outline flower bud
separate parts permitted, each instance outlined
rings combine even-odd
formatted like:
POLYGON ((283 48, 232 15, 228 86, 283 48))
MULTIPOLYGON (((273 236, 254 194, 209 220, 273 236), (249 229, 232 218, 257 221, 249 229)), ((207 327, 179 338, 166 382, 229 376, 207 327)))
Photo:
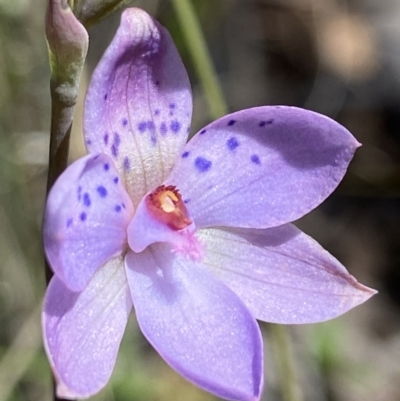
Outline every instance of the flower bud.
POLYGON ((79 79, 86 56, 88 48, 88 34, 85 28, 78 20, 70 8, 66 0, 49 0, 46 16, 46 37, 48 42, 52 80, 52 85, 59 95, 65 102, 73 104, 76 100, 78 92, 79 79))

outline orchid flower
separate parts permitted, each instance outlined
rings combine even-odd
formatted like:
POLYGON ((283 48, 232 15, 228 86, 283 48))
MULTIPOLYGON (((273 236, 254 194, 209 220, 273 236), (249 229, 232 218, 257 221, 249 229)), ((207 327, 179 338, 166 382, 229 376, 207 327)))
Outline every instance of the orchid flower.
POLYGON ((171 367, 198 386, 222 398, 245 401, 259 400, 263 384, 263 342, 256 319, 268 322, 292 324, 319 322, 336 317, 371 297, 375 292, 357 282, 338 261, 313 240, 290 223, 316 207, 332 192, 341 180, 359 143, 345 128, 325 116, 297 108, 280 106, 258 107, 233 113, 212 122, 187 142, 192 112, 192 97, 187 74, 169 33, 144 11, 133 8, 123 12, 120 28, 93 74, 85 102, 84 133, 88 154, 68 167, 52 188, 47 201, 44 224, 44 244, 47 258, 54 272, 44 301, 43 324, 45 348, 57 381, 57 394, 64 398, 87 398, 105 386, 111 375, 129 315, 133 306, 139 326, 146 338, 171 367))

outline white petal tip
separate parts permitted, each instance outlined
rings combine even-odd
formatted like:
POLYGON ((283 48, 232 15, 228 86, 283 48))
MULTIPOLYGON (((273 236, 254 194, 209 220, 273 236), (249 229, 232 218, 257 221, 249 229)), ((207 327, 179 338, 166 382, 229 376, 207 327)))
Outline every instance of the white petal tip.
POLYGON ((79 399, 88 398, 83 396, 82 395, 75 392, 68 388, 68 386, 66 385, 61 381, 57 378, 56 379, 57 383, 56 392, 58 398, 71 400, 79 398, 79 399))

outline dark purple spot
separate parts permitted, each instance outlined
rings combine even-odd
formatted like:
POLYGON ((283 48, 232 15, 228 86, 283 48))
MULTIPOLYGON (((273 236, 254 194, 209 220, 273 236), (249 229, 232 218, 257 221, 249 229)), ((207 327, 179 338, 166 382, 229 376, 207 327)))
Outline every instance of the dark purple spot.
POLYGON ((158 109, 157 108, 154 112, 154 115, 159 115, 160 114, 160 110, 158 109))
POLYGON ((186 152, 182 153, 181 157, 183 158, 187 158, 188 157, 190 152, 188 151, 184 151, 186 152))
POLYGON ((235 137, 231 137, 227 142, 227 144, 226 142, 228 148, 233 151, 235 149, 239 146, 239 143, 235 137))
POLYGON ((82 187, 80 186, 79 185, 77 193, 78 195, 78 201, 82 200, 81 199, 81 195, 82 187))
POLYGON ((84 212, 83 211, 80 215, 80 219, 81 221, 85 221, 87 217, 86 213, 84 212))
POLYGON ((98 186, 97 189, 98 194, 103 198, 106 197, 108 192, 107 192, 106 188, 102 186, 98 186))
POLYGON ((84 193, 83 198, 83 202, 85 206, 89 207, 91 204, 91 202, 90 197, 88 193, 84 193))
POLYGON ((184 202, 186 204, 190 202, 190 199, 185 199, 184 202))
POLYGON ((97 160, 100 156, 101 155, 98 155, 94 157, 93 160, 97 160))
POLYGON ((73 222, 73 219, 71 218, 70 217, 67 221, 67 225, 66 223, 67 228, 71 226, 73 222))
POLYGON ((110 164, 106 163, 104 165, 104 170, 107 171, 108 171, 110 166, 108 165, 110 164))
POLYGON ((153 133, 152 133, 150 138, 153 145, 156 145, 157 141, 156 135, 153 133))
POLYGON ((119 146, 121 141, 120 138, 119 134, 115 132, 114 135, 114 141, 113 141, 116 147, 118 147, 119 146))
POLYGON ((254 154, 251 157, 251 161, 255 164, 260 165, 261 163, 260 159, 259 159, 258 155, 254 154))
POLYGON ((176 106, 175 103, 170 103, 169 106, 170 109, 175 109, 176 106))
POLYGON ((116 205, 114 209, 116 212, 120 212, 121 210, 121 206, 120 205, 116 205))
POLYGON ((260 127, 264 127, 266 125, 272 124, 274 120, 272 119, 268 119, 270 120, 263 121, 262 120, 259 124, 260 127))
POLYGON ((175 133, 178 133, 181 127, 181 124, 176 120, 175 120, 171 122, 170 127, 171 131, 175 133))
POLYGON ((119 176, 118 178, 117 176, 113 178, 113 181, 116 185, 119 181, 119 176))
POLYGON ((211 167, 212 166, 212 162, 202 157, 197 157, 195 160, 195 164, 194 162, 196 169, 200 172, 204 172, 208 171, 211 167))
POLYGON ((160 126, 160 133, 164 135, 165 134, 166 134, 168 130, 167 126, 165 122, 162 122, 160 126))
POLYGON ((109 137, 108 133, 106 133, 103 138, 104 139, 104 143, 107 147, 108 144, 108 141, 109 137))
POLYGON ((206 129, 203 129, 200 133, 200 135, 202 135, 206 133, 206 129))
POLYGON ((228 126, 233 126, 236 122, 236 120, 231 120, 228 122, 228 126))
POLYGON ((123 203, 121 204, 124 209, 126 208, 125 204, 123 203))
POLYGON ((159 86, 160 85, 160 81, 157 80, 155 83, 155 85, 159 86))
POLYGON ((129 121, 125 118, 122 119, 122 124, 124 127, 127 126, 128 122, 129 121))
POLYGON ((147 124, 147 128, 151 131, 155 129, 155 125, 153 121, 148 121, 147 124))
POLYGON ((123 167, 126 171, 130 170, 130 161, 128 157, 125 157, 123 161, 123 167))
POLYGON ((141 133, 144 133, 145 132, 147 127, 147 123, 143 121, 144 122, 140 122, 138 125, 138 128, 141 133))
POLYGON ((86 139, 86 144, 89 145, 93 144, 92 143, 92 142, 89 138, 87 141, 86 139))
POLYGON ((108 94, 105 94, 104 96, 104 100, 107 100, 108 96, 108 94))
POLYGON ((113 141, 113 145, 111 147, 112 156, 117 157, 118 153, 118 148, 120 144, 120 137, 118 133, 114 133, 113 141))

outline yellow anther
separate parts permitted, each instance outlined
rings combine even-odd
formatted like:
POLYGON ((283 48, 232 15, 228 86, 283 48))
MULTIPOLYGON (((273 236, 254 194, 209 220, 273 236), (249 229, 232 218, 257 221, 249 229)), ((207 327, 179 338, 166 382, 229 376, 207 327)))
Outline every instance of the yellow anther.
POLYGON ((175 202, 179 201, 178 200, 176 196, 175 196, 171 193, 166 193, 162 195, 160 200, 161 206, 161 207, 166 213, 170 213, 174 211, 176 207, 175 206, 175 202))

